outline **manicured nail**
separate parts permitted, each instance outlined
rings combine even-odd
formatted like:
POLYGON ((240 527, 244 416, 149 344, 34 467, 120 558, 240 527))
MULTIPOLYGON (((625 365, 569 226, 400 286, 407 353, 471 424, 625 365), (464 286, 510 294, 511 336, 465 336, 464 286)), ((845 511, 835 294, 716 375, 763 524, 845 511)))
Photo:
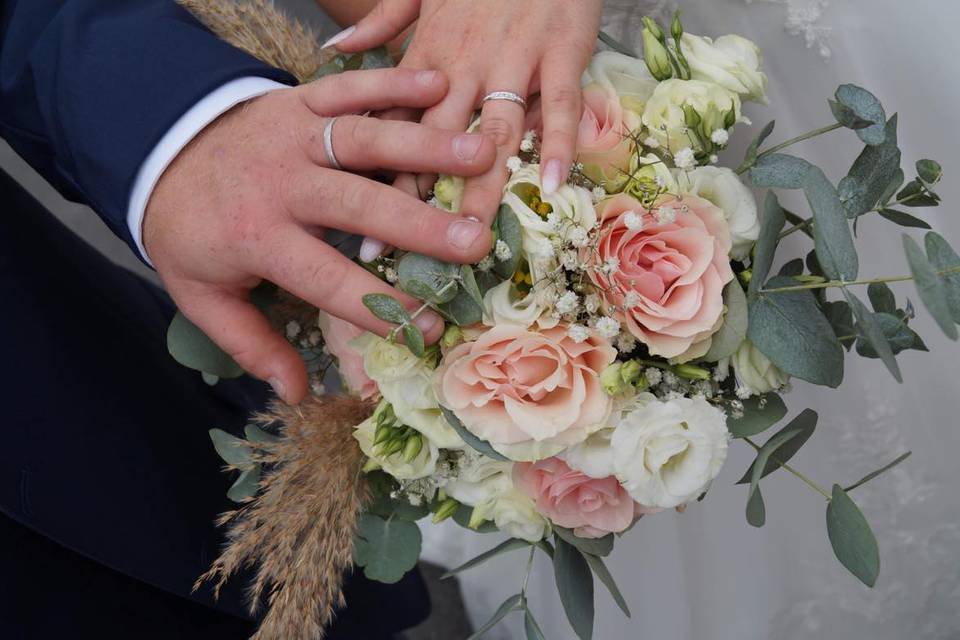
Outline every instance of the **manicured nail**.
POLYGON ((563 178, 563 166, 559 160, 549 160, 544 167, 541 173, 541 183, 543 191, 547 196, 554 193, 559 187, 563 178))
POLYGON ((414 320, 414 322, 424 334, 429 334, 440 319, 440 317, 435 313, 429 311, 425 311, 418 315, 414 320))
POLYGON ((459 249, 464 250, 471 248, 484 230, 482 223, 476 218, 469 216, 460 219, 452 223, 448 228, 448 240, 450 244, 459 249))
POLYGON ((424 71, 421 71, 416 74, 415 79, 418 84, 425 86, 429 86, 435 82, 437 75, 437 71, 428 70, 424 71))
POLYGON ((333 36, 322 45, 322 48, 326 48, 334 46, 343 41, 353 34, 356 29, 356 26, 351 26, 333 36))
POLYGON ((483 141, 483 136, 479 135, 464 134, 456 135, 453 141, 453 147, 455 155, 461 160, 466 161, 472 161, 476 156, 483 141))
POLYGON ((369 237, 365 237, 362 242, 358 255, 359 259, 363 262, 372 262, 380 256, 384 250, 386 245, 379 240, 369 237))
POLYGON ((270 377, 268 380, 268 384, 271 386, 278 397, 285 401, 286 399, 285 393, 286 391, 284 383, 280 379, 276 377, 270 377))

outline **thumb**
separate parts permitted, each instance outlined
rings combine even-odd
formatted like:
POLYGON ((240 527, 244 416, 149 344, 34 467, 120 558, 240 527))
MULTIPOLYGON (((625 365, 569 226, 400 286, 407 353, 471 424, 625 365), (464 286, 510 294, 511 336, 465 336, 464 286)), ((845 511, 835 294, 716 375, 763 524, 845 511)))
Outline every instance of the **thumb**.
POLYGON ((420 0, 382 0, 370 12, 355 25, 342 31, 325 42, 323 48, 334 46, 340 51, 350 53, 368 50, 386 44, 399 35, 418 18, 421 4, 420 0))

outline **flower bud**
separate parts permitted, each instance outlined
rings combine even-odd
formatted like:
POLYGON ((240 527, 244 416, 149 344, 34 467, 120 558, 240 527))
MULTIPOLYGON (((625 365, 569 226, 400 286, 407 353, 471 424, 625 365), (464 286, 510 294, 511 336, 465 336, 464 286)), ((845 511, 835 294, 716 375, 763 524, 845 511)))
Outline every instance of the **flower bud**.
POLYGON ((752 269, 746 269, 738 274, 739 279, 744 286, 749 285, 752 279, 752 269))
POLYGON ((607 367, 601 374, 600 379, 602 387, 607 394, 612 396, 620 393, 626 389, 627 385, 621 375, 622 363, 616 362, 607 367))
POLYGON ((483 523, 489 520, 488 515, 490 513, 493 502, 489 501, 475 506, 471 512, 471 515, 468 524, 469 529, 477 530, 483 523))
POLYGON ((671 34, 674 39, 679 41, 683 34, 683 29, 681 19, 681 11, 677 10, 674 14, 671 24, 671 34))
POLYGON ((463 337, 463 333, 459 326, 451 323, 446 329, 441 339, 441 343, 444 348, 449 349, 455 346, 461 342, 463 337))
POLYGON ((379 445, 392 438, 394 429, 390 426, 386 424, 381 424, 376 427, 374 441, 374 445, 379 445))
POLYGON ((673 70, 670 59, 670 55, 666 48, 652 31, 648 29, 644 29, 642 33, 642 40, 644 52, 644 59, 650 72, 656 79, 661 81, 669 79, 673 77, 673 70))
POLYGON ((700 115, 692 105, 686 104, 683 108, 685 124, 689 127, 695 130, 702 122, 702 118, 700 115))
POLYGON ((407 439, 403 449, 402 457, 405 463, 411 463, 420 453, 423 447, 423 438, 418 434, 414 434, 407 439))
POLYGON ((677 376, 691 380, 709 380, 711 376, 710 370, 686 363, 684 364, 677 365, 671 369, 677 376))
POLYGON ((641 379, 643 367, 637 360, 629 360, 622 364, 620 371, 620 376, 623 382, 628 385, 634 385, 641 379))
POLYGON ((648 16, 643 16, 642 22, 645 29, 650 31, 657 40, 663 40, 664 36, 664 32, 656 20, 648 16))
POLYGON ((371 471, 375 471, 380 468, 380 463, 372 458, 368 458, 366 462, 363 465, 363 473, 370 473, 371 471))
POLYGON ((453 516, 460 506, 459 502, 451 498, 448 498, 440 504, 434 514, 432 521, 435 525, 453 516))

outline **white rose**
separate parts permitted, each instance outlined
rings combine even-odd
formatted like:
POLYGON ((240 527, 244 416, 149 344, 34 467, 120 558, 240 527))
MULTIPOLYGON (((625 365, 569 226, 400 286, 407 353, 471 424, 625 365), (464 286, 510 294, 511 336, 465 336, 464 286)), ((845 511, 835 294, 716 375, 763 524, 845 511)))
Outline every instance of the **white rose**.
POLYGON ((738 388, 738 393, 747 396, 759 395, 779 389, 789 382, 790 377, 776 366, 748 340, 744 340, 733 355, 718 362, 721 369, 726 370, 727 363, 732 366, 738 388))
POLYGON ((650 402, 626 415, 617 427, 611 439, 616 475, 624 487, 637 502, 646 507, 671 508, 695 499, 704 492, 719 472, 727 456, 728 432, 724 413, 700 397, 650 402))
POLYGON ((709 141, 712 133, 718 129, 727 129, 728 116, 732 122, 742 121, 740 99, 738 95, 714 83, 695 80, 683 80, 671 79, 660 83, 646 105, 642 117, 643 124, 648 128, 650 136, 662 147, 667 148, 673 153, 685 148, 692 148, 695 152, 703 149, 702 141, 709 141), (700 140, 690 134, 684 111, 684 106, 690 106, 700 116, 700 124, 695 128, 700 140))
POLYGON ((767 76, 761 71, 762 61, 761 51, 755 43, 738 35, 726 35, 714 40, 708 38, 685 33, 681 40, 681 50, 690 66, 692 79, 713 82, 750 100, 766 104, 767 76))
POLYGON ((465 449, 455 477, 442 486, 447 494, 463 504, 474 507, 489 503, 510 491, 513 487, 512 478, 513 463, 494 460, 469 449, 465 449))
POLYGON ((367 375, 378 384, 381 394, 392 404, 402 405, 414 409, 434 409, 439 407, 432 385, 433 369, 428 366, 425 361, 415 356, 403 345, 392 343, 374 334, 366 333, 348 342, 348 344, 362 354, 364 369, 367 375))
POLYGON ((698 196, 713 203, 723 211, 729 227, 733 244, 730 257, 741 261, 748 256, 759 235, 760 225, 756 200, 750 189, 742 183, 738 176, 731 169, 723 167, 705 166, 687 172, 678 171, 676 177, 680 193, 698 196))
POLYGON ((548 313, 552 307, 552 302, 555 297, 555 287, 547 281, 535 280, 534 288, 525 296, 518 295, 511 281, 507 280, 490 289, 484 296, 484 305, 483 322, 488 326, 511 324, 528 327, 536 323, 543 328, 549 328, 558 324, 558 320, 548 313))
POLYGON ((659 83, 650 73, 644 61, 612 51, 604 51, 595 54, 583 76, 583 86, 596 83, 613 92, 619 97, 622 106, 639 114, 659 83))
POLYGON ((511 489, 509 492, 497 498, 492 506, 492 518, 498 529, 515 538, 522 539, 532 543, 542 540, 547 534, 549 530, 549 522, 536 511, 535 504, 530 498, 515 489, 511 489))
POLYGON ((398 480, 411 480, 428 477, 435 473, 439 452, 437 447, 427 439, 419 454, 409 463, 403 460, 402 451, 385 457, 376 455, 374 451, 374 439, 376 431, 376 422, 372 416, 356 427, 353 434, 364 454, 369 458, 373 460, 386 472, 398 480))

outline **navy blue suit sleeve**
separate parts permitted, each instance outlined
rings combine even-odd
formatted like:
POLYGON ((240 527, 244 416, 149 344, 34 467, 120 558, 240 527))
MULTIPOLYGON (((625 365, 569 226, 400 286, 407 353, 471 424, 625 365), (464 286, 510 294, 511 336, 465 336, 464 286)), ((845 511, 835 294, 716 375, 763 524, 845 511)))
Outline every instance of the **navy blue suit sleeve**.
POLYGON ((176 120, 206 95, 232 79, 256 75, 293 85, 293 77, 260 61, 218 39, 172 0, 0 0, 0 134, 19 154, 67 198, 89 204, 119 236, 132 244, 126 221, 130 191, 142 162, 176 120))

